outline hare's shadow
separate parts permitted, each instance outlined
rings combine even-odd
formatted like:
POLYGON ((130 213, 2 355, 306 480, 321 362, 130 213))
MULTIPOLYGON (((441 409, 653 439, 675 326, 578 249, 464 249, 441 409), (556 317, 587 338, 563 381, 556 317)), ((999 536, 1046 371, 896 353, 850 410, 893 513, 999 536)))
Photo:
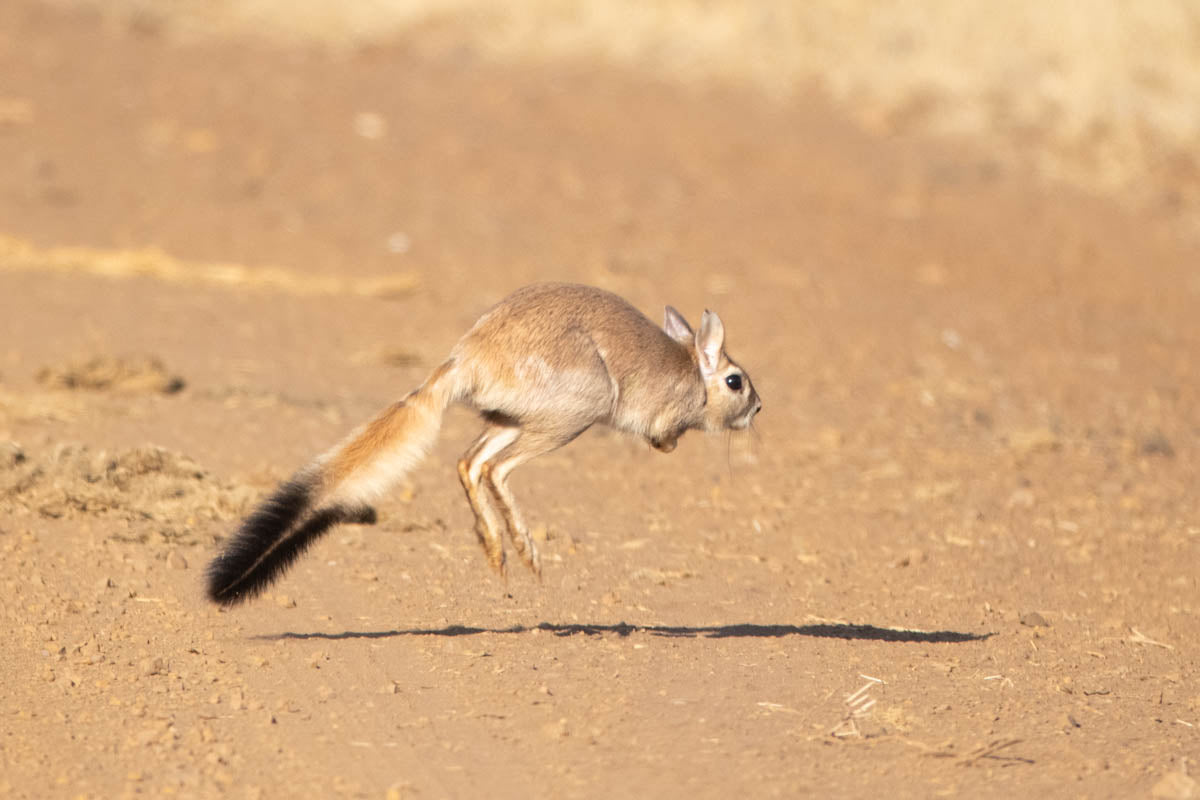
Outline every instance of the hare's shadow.
POLYGON ((612 624, 567 624, 543 622, 533 626, 516 625, 505 628, 494 628, 452 625, 441 628, 422 628, 373 631, 345 631, 337 633, 315 632, 287 632, 256 637, 271 640, 299 639, 308 640, 380 639, 404 636, 429 636, 452 637, 485 634, 525 634, 540 630, 558 636, 615 634, 624 638, 638 632, 655 636, 689 638, 779 638, 789 636, 800 636, 849 640, 869 640, 905 643, 959 643, 985 640, 996 634, 947 631, 922 631, 854 624, 828 623, 804 625, 747 623, 713 626, 636 625, 623 622, 612 624))

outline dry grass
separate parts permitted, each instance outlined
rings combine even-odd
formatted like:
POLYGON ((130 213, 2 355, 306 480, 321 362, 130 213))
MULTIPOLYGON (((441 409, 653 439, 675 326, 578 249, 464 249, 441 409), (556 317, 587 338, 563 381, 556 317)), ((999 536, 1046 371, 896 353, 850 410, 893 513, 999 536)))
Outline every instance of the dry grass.
POLYGON ((387 298, 401 296, 415 289, 420 279, 411 272, 373 278, 345 278, 334 275, 308 275, 277 267, 255 267, 229 262, 191 262, 179 260, 156 248, 150 247, 132 250, 68 246, 41 248, 23 239, 0 234, 0 272, 53 272, 71 274, 79 273, 117 279, 150 278, 169 283, 235 289, 259 289, 297 295, 335 295, 342 294, 387 298))
MULTIPOLYGON (((1046 174, 1107 192, 1146 197, 1170 192, 1173 202, 1200 207, 1200 41, 1200 4, 1192 0, 1092 0, 1086 3, 1043 3, 1036 0, 931 0, 913 5, 875 0, 779 4, 689 0, 530 0, 517 4, 462 0, 179 0, 167 6, 153 0, 124 0, 106 5, 147 24, 190 36, 250 32, 341 46, 408 35, 422 46, 447 49, 465 44, 496 58, 545 60, 595 58, 683 81, 715 79, 750 84, 780 96, 815 81, 866 124, 889 132, 915 130, 983 137, 989 146, 1046 174)), ((61 3, 99 5, 98 0, 56 0, 61 3)))
POLYGON ((17 444, 0 440, 0 511, 8 515, 74 519, 89 516, 112 517, 129 521, 153 523, 165 538, 192 538, 197 520, 228 520, 244 514, 255 494, 250 487, 216 479, 185 456, 152 446, 134 448, 114 453, 95 452, 82 445, 63 443, 46 452, 28 454, 17 444))

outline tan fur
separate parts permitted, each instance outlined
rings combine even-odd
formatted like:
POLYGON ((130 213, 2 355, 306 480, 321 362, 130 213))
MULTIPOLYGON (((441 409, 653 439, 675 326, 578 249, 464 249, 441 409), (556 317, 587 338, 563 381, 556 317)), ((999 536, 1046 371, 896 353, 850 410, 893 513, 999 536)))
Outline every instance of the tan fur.
POLYGON ((410 421, 407 406, 402 402, 397 402, 384 411, 376 418, 367 424, 363 430, 334 455, 323 478, 327 486, 334 487, 346 479, 358 468, 366 464, 374 454, 394 439, 402 435, 410 421))
MULTIPOLYGON (((424 405, 426 410, 442 410, 428 408, 430 401, 428 388, 439 384, 450 370, 450 363, 444 363, 435 370, 423 385, 401 401, 394 404, 368 423, 333 454, 322 472, 323 483, 331 489, 346 480, 353 472, 364 466, 382 450, 411 432, 412 426, 417 423, 417 409, 424 405)), ((441 399, 432 399, 433 404, 442 402, 442 409, 446 405, 441 399)))
POLYGON ((540 574, 540 557, 506 482, 513 469, 528 460, 563 446, 597 422, 644 438, 655 448, 669 453, 688 429, 718 431, 747 428, 762 404, 749 378, 724 352, 724 329, 717 315, 706 311, 696 333, 670 306, 662 329, 625 301, 608 291, 570 284, 539 284, 518 290, 482 316, 420 388, 385 411, 316 463, 322 504, 364 505, 414 467, 436 438, 444 408, 457 401, 480 412, 488 424, 457 465, 460 479, 476 521, 476 533, 492 566, 502 571, 506 562, 501 532, 505 530, 524 562, 540 574), (732 374, 742 383, 735 392, 727 381, 732 374))

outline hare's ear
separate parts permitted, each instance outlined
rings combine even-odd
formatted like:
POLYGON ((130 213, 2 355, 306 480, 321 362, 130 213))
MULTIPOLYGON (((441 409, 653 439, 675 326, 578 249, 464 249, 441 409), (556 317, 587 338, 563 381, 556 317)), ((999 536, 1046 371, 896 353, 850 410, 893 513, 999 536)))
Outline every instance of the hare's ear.
POLYGON ((701 320, 700 327, 695 339, 698 359, 702 375, 710 375, 717 370, 724 347, 725 335, 723 324, 716 312, 705 310, 701 320))
POLYGON ((692 342, 694 334, 690 326, 681 314, 673 307, 669 305, 665 307, 664 322, 663 326, 666 333, 675 341, 685 344, 692 342))

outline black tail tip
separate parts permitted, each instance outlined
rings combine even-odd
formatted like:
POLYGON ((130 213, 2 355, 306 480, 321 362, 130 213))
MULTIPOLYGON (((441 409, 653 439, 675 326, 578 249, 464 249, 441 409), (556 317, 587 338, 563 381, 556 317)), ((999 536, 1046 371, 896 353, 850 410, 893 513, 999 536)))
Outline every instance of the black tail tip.
POLYGON ((344 515, 341 521, 350 524, 375 525, 378 520, 377 511, 372 507, 366 506, 355 508, 344 510, 344 515))
POLYGON ((303 518, 299 525, 292 525, 302 508, 282 509, 278 503, 273 507, 268 505, 258 510, 247 519, 222 552, 211 561, 206 572, 206 593, 209 600, 223 608, 230 608, 255 597, 284 572, 295 559, 315 540, 336 524, 343 523, 371 525, 377 523, 377 513, 373 507, 364 505, 355 507, 335 506, 321 509, 303 518))
POLYGON ((205 574, 205 594, 210 601, 224 608, 228 608, 238 604, 250 597, 246 593, 235 589, 235 578, 231 578, 229 567, 226 563, 226 556, 224 553, 215 557, 209 564, 205 574))

